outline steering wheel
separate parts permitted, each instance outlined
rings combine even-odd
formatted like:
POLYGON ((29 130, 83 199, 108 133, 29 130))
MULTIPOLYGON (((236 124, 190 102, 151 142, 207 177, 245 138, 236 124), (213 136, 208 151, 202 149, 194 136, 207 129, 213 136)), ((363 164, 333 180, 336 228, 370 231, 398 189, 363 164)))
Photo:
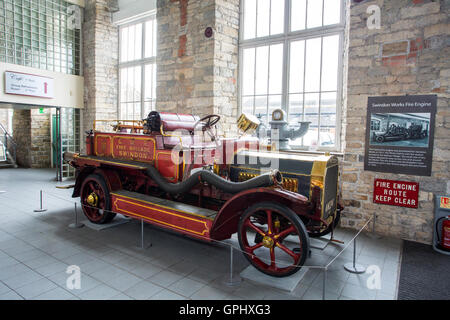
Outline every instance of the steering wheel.
POLYGON ((213 142, 214 141, 217 145, 217 137, 216 139, 217 131, 217 127, 216 129, 216 133, 212 132, 212 128, 220 121, 220 117, 221 116, 212 114, 213 115, 208 115, 202 118, 195 123, 194 127, 194 131, 200 124, 202 127, 202 131, 204 132, 202 133, 207 132, 213 142))

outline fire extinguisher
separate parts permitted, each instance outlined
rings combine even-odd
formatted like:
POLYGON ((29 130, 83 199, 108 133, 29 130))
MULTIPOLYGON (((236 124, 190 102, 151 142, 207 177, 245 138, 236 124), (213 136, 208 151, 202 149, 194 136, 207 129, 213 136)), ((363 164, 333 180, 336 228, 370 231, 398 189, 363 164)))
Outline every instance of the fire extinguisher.
POLYGON ((440 248, 447 251, 450 251, 450 214, 449 216, 445 216, 439 219, 436 223, 436 229, 437 239, 439 243, 440 248), (442 227, 440 231, 439 229, 439 225, 442 220, 442 227))

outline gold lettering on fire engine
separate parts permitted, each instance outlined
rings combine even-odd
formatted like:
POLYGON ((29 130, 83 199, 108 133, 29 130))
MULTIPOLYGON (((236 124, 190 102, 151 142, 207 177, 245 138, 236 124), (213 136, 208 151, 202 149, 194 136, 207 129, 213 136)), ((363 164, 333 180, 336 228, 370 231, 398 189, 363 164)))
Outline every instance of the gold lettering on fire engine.
POLYGON ((117 157, 123 158, 136 159, 140 159, 145 160, 151 157, 152 151, 151 145, 148 145, 150 141, 146 141, 141 144, 136 144, 136 141, 133 139, 128 140, 122 139, 118 139, 116 144, 114 146, 115 149, 114 152, 117 157))

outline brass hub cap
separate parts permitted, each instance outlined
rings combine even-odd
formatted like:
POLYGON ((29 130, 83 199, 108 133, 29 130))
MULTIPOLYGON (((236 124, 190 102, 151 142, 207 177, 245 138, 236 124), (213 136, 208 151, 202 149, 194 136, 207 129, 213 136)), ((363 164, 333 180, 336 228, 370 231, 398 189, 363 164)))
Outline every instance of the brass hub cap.
POLYGON ((265 236, 262 241, 264 247, 268 248, 272 248, 274 245, 274 241, 271 237, 265 236))
POLYGON ((97 206, 98 201, 98 197, 94 192, 92 193, 88 196, 86 202, 87 200, 88 205, 95 207, 97 206))

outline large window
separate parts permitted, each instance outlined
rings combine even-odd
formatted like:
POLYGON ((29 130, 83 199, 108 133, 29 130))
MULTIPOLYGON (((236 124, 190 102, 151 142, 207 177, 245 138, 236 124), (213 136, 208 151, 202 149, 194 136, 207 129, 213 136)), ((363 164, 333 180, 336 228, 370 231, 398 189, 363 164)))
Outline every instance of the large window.
POLYGON ((156 98, 156 30, 157 27, 155 15, 150 17, 130 24, 120 26, 119 73, 119 85, 120 89, 119 100, 119 118, 125 120, 139 120, 145 118, 150 111, 154 109, 156 98))
POLYGON ((63 0, 1 0, 0 5, 0 61, 75 75, 80 75, 80 62, 81 58, 80 47, 80 28, 72 23, 75 15, 82 13, 80 8, 63 0))
POLYGON ((302 148, 337 149, 339 145, 339 112, 341 100, 341 61, 344 31, 344 9, 342 0, 242 0, 240 46, 240 101, 241 111, 254 114, 267 124, 274 109, 281 108, 287 113, 290 124, 297 125, 301 121, 311 122, 309 132, 302 138, 291 142, 291 147, 302 148))

